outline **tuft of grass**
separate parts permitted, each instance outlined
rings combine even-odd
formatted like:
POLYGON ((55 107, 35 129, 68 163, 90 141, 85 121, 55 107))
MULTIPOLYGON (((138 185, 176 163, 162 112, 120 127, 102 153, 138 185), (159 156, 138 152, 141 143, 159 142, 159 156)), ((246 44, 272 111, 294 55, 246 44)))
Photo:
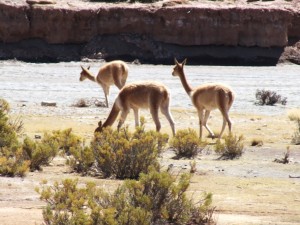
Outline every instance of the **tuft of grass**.
POLYGON ((220 159, 232 159, 240 157, 243 154, 244 150, 244 144, 243 142, 244 138, 241 134, 238 138, 236 135, 230 134, 228 136, 224 137, 224 143, 222 143, 219 139, 216 143, 215 150, 216 153, 220 155, 220 159))
POLYGON ((260 139, 253 139, 251 142, 251 146, 256 146, 260 147, 263 146, 263 141, 260 139))
POLYGON ((300 109, 298 108, 296 109, 292 109, 288 111, 288 116, 291 121, 296 121, 300 120, 300 109))
POLYGON ((190 162, 190 173, 192 174, 197 172, 196 161, 194 160, 190 162))
POLYGON ((297 126, 297 130, 295 131, 293 136, 292 139, 291 143, 297 145, 299 145, 300 143, 300 119, 298 119, 297 121, 296 119, 297 126))
POLYGON ((297 128, 293 135, 291 143, 297 145, 299 145, 300 143, 300 109, 293 109, 288 112, 288 116, 290 120, 295 122, 297 126, 297 128))
POLYGON ((290 154, 290 150, 288 145, 287 150, 283 155, 283 158, 281 159, 275 159, 274 162, 285 164, 288 164, 290 162, 289 158, 290 154))

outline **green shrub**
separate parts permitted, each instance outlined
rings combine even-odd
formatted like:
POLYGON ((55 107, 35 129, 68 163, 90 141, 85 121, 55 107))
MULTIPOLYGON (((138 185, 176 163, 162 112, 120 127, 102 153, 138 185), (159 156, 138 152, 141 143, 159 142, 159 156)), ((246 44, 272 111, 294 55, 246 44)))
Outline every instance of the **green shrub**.
POLYGON ((11 176, 9 177, 19 176, 24 177, 29 168, 30 162, 29 160, 25 160, 23 156, 23 150, 22 148, 18 148, 14 149, 15 148, 2 147, 0 153, 0 175, 5 176, 11 176))
POLYGON ((70 129, 52 131, 52 134, 50 134, 46 133, 44 138, 48 137, 49 141, 55 141, 58 143, 59 147, 58 147, 59 149, 64 151, 65 154, 69 155, 70 153, 70 148, 78 148, 82 145, 82 141, 80 137, 72 133, 72 128, 68 128, 70 129))
POLYGON ((76 172, 84 174, 88 173, 94 163, 95 159, 92 149, 89 147, 85 147, 80 146, 76 147, 71 147, 70 149, 70 153, 71 155, 67 162, 67 164, 71 166, 76 172))
MULTIPOLYGON (((64 153, 69 154, 73 153, 73 157, 70 164, 73 168, 79 172, 82 168, 87 165, 83 164, 91 158, 82 159, 78 158, 82 152, 87 150, 82 149, 82 143, 81 138, 77 136, 72 133, 72 129, 67 129, 65 130, 57 130, 50 133, 46 132, 43 137, 41 141, 34 141, 29 138, 28 137, 24 139, 23 148, 26 159, 30 161, 30 170, 33 171, 37 170, 41 170, 41 166, 48 165, 58 153, 60 149, 64 153), (79 163, 84 163, 81 165, 77 164, 79 163)), ((83 155, 84 157, 88 155, 83 155)))
POLYGON ((188 128, 190 129, 178 130, 176 134, 170 141, 170 147, 174 148, 174 151, 176 155, 176 158, 184 158, 182 157, 189 158, 193 158, 199 154, 197 153, 202 151, 206 144, 205 143, 200 141, 195 130, 188 128))
POLYGON ((17 138, 17 135, 15 131, 13 126, 10 125, 8 121, 9 119, 8 115, 9 109, 9 104, 4 99, 0 99, 0 175, 5 176, 24 176, 28 170, 30 162, 24 158, 23 149, 21 148, 17 138))
POLYGON ((28 137, 24 139, 23 148, 24 154, 26 154, 26 159, 30 160, 30 170, 33 171, 37 170, 41 170, 41 166, 48 165, 53 159, 57 154, 58 150, 58 144, 55 140, 50 137, 46 135, 41 141, 41 142, 34 141, 29 138, 28 137))
POLYGON ((223 143, 222 144, 220 140, 217 141, 215 148, 215 152, 220 155, 221 155, 220 159, 232 159, 240 157, 243 153, 244 146, 243 141, 244 139, 242 135, 238 137, 235 135, 229 134, 231 135, 226 136, 224 139, 225 142, 223 143))
POLYGON ((68 224, 86 224, 109 225, 141 225, 196 224, 203 224, 212 223, 212 216, 213 208, 211 207, 212 199, 212 195, 205 193, 202 200, 197 204, 193 203, 186 195, 186 190, 188 189, 190 181, 190 174, 183 174, 178 181, 167 172, 159 172, 154 169, 150 169, 149 174, 141 174, 140 181, 130 180, 126 180, 114 193, 109 194, 102 189, 96 187, 95 183, 88 183, 84 186, 78 184, 78 180, 64 180, 61 184, 56 182, 53 186, 48 186, 44 184, 41 189, 37 188, 39 194, 41 199, 47 202, 47 206, 43 211, 43 216, 45 224, 49 225, 68 224))
POLYGON ((9 125, 8 121, 8 117, 6 113, 2 110, 0 110, 0 148, 5 147, 11 147, 15 145, 18 145, 17 135, 12 126, 9 125))
MULTIPOLYGON (((88 200, 89 194, 93 194, 93 189, 83 188, 77 188, 78 180, 74 180, 66 179, 61 183, 55 182, 53 186, 43 186, 42 190, 36 187, 36 191, 41 194, 40 199, 46 201, 47 205, 43 212, 43 216, 45 224, 49 225, 76 224, 93 224, 89 222, 89 216, 84 207, 88 204, 88 200)), ((87 185, 88 188, 91 185, 87 185)), ((43 183, 46 185, 46 182, 43 183)))
POLYGON ((8 102, 4 99, 0 98, 0 111, 4 113, 4 114, 8 114, 9 110, 10 112, 10 107, 8 102))
POLYGON ((157 132, 144 130, 144 125, 136 128, 134 133, 129 132, 128 128, 121 129, 120 131, 113 130, 109 127, 103 129, 102 133, 96 133, 95 137, 91 144, 91 147, 94 153, 97 168, 102 173, 104 177, 115 177, 119 179, 137 179, 141 172, 147 173, 149 166, 160 167, 157 158, 160 152, 167 142, 168 136, 157 132))

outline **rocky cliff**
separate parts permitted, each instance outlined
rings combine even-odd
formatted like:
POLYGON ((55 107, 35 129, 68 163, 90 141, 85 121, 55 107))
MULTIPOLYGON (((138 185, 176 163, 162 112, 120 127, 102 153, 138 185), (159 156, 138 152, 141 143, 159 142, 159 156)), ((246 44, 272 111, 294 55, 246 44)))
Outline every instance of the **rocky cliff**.
POLYGON ((289 40, 298 41, 300 37, 300 15, 293 4, 285 1, 278 5, 267 4, 227 3, 220 4, 207 2, 203 3, 194 2, 183 4, 176 4, 176 2, 160 2, 153 4, 109 4, 85 2, 80 0, 62 0, 57 3, 53 2, 42 1, 41 3, 53 3, 51 4, 36 4, 32 1, 19 0, 16 4, 14 1, 0 0, 0 59, 14 58, 31 61, 57 61, 80 60, 84 58, 111 59, 115 58, 138 59, 145 62, 162 63, 171 62, 174 56, 179 57, 189 57, 196 63, 241 64, 275 64, 283 54, 285 47, 289 45, 289 40))

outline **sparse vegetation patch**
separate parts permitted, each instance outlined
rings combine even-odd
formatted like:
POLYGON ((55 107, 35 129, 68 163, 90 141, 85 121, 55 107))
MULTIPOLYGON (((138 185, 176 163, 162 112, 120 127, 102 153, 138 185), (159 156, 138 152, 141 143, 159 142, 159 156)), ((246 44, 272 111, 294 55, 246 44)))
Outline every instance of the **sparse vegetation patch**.
POLYGON ((212 216, 215 208, 211 206, 212 202, 212 194, 203 193, 203 199, 197 204, 187 198, 186 194, 190 181, 190 174, 182 174, 178 180, 173 177, 167 172, 159 172, 152 168, 147 175, 142 173, 139 180, 126 180, 117 190, 110 194, 104 190, 99 188, 93 183, 88 183, 84 185, 79 185, 78 180, 65 180, 60 183, 56 182, 50 186, 45 183, 39 188, 35 190, 40 194, 40 198, 48 204, 43 211, 43 216, 45 224, 51 225, 66 224, 89 224, 112 225, 140 225, 199 224, 213 224, 212 216))
POLYGON ((293 109, 295 110, 290 110, 288 114, 288 116, 290 120, 295 122, 297 126, 297 128, 293 135, 291 143, 297 145, 299 145, 300 143, 300 109, 293 109))
POLYGON ((224 138, 224 143, 222 143, 219 139, 217 142, 215 148, 215 152, 220 155, 220 159, 232 159, 240 157, 243 154, 244 150, 244 144, 243 142, 244 138, 241 134, 238 138, 236 135, 230 134, 224 138))
POLYGON ((77 107, 82 108, 94 106, 99 107, 105 107, 105 103, 99 100, 94 98, 90 99, 80 98, 82 99, 79 99, 72 104, 73 107, 77 107))
POLYGON ((253 139, 251 142, 251 146, 256 146, 260 147, 263 146, 263 141, 260 139, 253 139))
POLYGON ((200 152, 201 152, 206 145, 206 143, 200 141, 200 140, 195 130, 188 128, 190 129, 178 130, 175 136, 171 139, 169 145, 173 148, 176 155, 176 158, 194 158, 200 152))
POLYGON ((288 164, 290 161, 289 157, 290 155, 290 150, 288 146, 287 149, 287 150, 284 154, 283 158, 281 159, 275 159, 274 162, 285 164, 288 164))
POLYGON ((256 93, 257 104, 260 105, 270 105, 272 106, 278 103, 284 105, 288 104, 287 103, 287 98, 282 96, 278 94, 274 91, 267 90, 261 89, 262 90, 257 90, 256 93))
POLYGON ((140 172, 147 173, 150 165, 158 169, 159 165, 157 157, 162 149, 166 144, 168 139, 168 136, 157 132, 144 130, 144 124, 141 126, 137 128, 134 133, 130 132, 127 127, 119 131, 113 130, 109 127, 103 129, 101 133, 97 133, 91 144, 91 147, 94 153, 97 169, 102 173, 104 177, 110 177, 112 176, 119 179, 138 179, 140 172))

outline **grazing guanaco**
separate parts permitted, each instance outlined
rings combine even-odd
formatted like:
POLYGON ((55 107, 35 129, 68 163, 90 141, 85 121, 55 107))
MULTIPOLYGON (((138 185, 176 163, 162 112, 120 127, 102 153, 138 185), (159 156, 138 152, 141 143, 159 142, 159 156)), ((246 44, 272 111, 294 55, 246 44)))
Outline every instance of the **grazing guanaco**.
POLYGON ((121 111, 120 119, 118 125, 118 131, 125 121, 130 109, 133 109, 135 118, 135 126, 139 126, 139 108, 149 108, 153 119, 156 126, 156 131, 160 131, 161 125, 159 119, 158 112, 160 108, 162 113, 167 119, 170 124, 172 131, 173 135, 175 135, 175 125, 169 108, 170 98, 170 94, 167 88, 162 84, 154 82, 149 82, 137 82, 125 85, 120 91, 115 101, 108 117, 104 123, 99 122, 95 132, 101 132, 102 128, 113 125, 120 111, 121 111))
POLYGON ((221 138, 227 122, 229 129, 229 133, 231 130, 232 124, 228 113, 233 103, 234 99, 234 94, 230 87, 220 84, 212 83, 204 84, 196 88, 192 88, 188 83, 184 71, 184 65, 186 64, 187 58, 181 63, 178 63, 175 57, 175 66, 172 73, 173 77, 178 75, 185 90, 189 96, 198 113, 200 129, 199 135, 202 139, 202 125, 206 128, 210 134, 213 139, 215 134, 212 132, 207 124, 207 121, 212 110, 219 109, 223 117, 223 123, 221 131, 219 135, 219 139, 221 138))
POLYGON ((128 75, 128 67, 126 63, 120 60, 116 60, 107 63, 102 66, 99 70, 98 75, 95 77, 89 70, 90 66, 86 69, 81 66, 82 70, 80 74, 80 79, 78 80, 82 81, 86 79, 96 82, 101 86, 103 90, 105 95, 106 105, 108 108, 108 99, 110 86, 114 84, 115 85, 120 89, 125 85, 128 75))

